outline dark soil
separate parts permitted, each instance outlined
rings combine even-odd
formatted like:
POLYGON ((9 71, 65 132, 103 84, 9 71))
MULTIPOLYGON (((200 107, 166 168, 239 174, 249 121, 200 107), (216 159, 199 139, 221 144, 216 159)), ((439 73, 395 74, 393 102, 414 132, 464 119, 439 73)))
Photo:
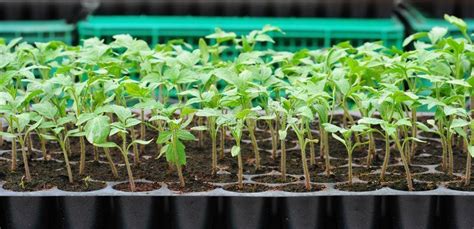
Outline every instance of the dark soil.
POLYGON ((275 188, 271 187, 265 185, 257 184, 244 183, 242 188, 239 188, 238 184, 233 184, 224 186, 223 189, 229 191, 234 192, 249 193, 258 192, 262 192, 277 189, 279 188, 275 188))
MULTIPOLYGON (((136 192, 147 192, 159 189, 161 188, 161 184, 160 183, 152 182, 135 182, 136 188, 136 192)), ((128 182, 124 182, 126 183, 121 183, 113 186, 112 188, 116 190, 127 192, 131 192, 130 187, 130 183, 128 182)))
POLYGON ((474 191, 474 179, 471 179, 470 184, 466 186, 464 181, 454 182, 447 184, 447 188, 460 191, 474 191))
MULTIPOLYGON (((386 173, 384 177, 383 183, 384 182, 391 182, 398 181, 406 178, 405 177, 405 176, 401 174, 392 174, 386 173)), ((380 180, 380 174, 361 174, 357 177, 361 180, 366 181, 376 181, 380 180)))
POLYGON ((191 180, 187 180, 184 188, 180 186, 180 184, 175 182, 167 184, 169 189, 176 192, 180 193, 191 192, 204 192, 209 191, 215 189, 215 188, 216 187, 211 184, 199 181, 191 180))
POLYGON ((411 163, 415 165, 432 165, 441 164, 442 160, 443 159, 439 156, 414 156, 416 157, 412 158, 411 163))
POLYGON ((335 188, 344 191, 352 191, 356 192, 373 191, 379 189, 380 189, 383 187, 380 183, 376 182, 370 182, 366 183, 356 183, 348 184, 350 183, 339 184, 335 186, 335 188))
POLYGON ((274 183, 290 183, 298 181, 299 179, 295 177, 291 176, 286 176, 286 180, 283 179, 282 176, 278 175, 265 175, 261 176, 253 177, 252 180, 259 183, 265 183, 269 184, 274 183))
MULTIPOLYGON (((349 178, 346 176, 342 175, 330 174, 329 176, 323 175, 311 176, 311 180, 312 182, 321 183, 329 183, 342 182, 347 180, 349 178)), ((301 176, 302 180, 304 180, 304 178, 305 177, 301 176)))
POLYGON ((310 190, 306 189, 305 185, 303 183, 301 184, 290 184, 279 187, 278 190, 289 192, 314 192, 324 190, 326 187, 323 185, 315 184, 311 184, 311 188, 310 190))
MULTIPOLYGON (((353 166, 352 168, 352 172, 354 176, 361 174, 368 174, 374 171, 375 170, 365 167, 357 167, 353 166)), ((335 174, 346 175, 348 174, 348 167, 340 167, 333 170, 333 171, 335 174)))
MULTIPOLYGON (((24 173, 20 151, 18 155, 18 167, 16 172, 10 172, 10 155, 11 142, 6 142, 0 146, 0 150, 7 150, 0 158, 0 181, 5 181, 4 188, 16 191, 37 191, 57 187, 62 190, 82 192, 102 189, 105 181, 119 181, 124 182, 128 179, 122 154, 117 149, 111 149, 111 155, 118 172, 118 177, 114 177, 105 156, 103 149, 96 149, 86 141, 86 162, 84 174, 79 176, 80 143, 78 138, 70 138, 70 142, 72 154, 70 158, 75 183, 69 184, 62 153, 57 143, 48 142, 47 147, 48 160, 37 160, 42 157, 39 138, 34 133, 32 137, 34 150, 30 156, 31 182, 26 182, 23 177, 24 173), (94 157, 94 151, 98 156, 98 161, 94 157)), ((183 141, 186 147, 187 165, 182 167, 186 184, 186 188, 180 188, 176 168, 168 163, 165 158, 155 159, 159 151, 155 141, 144 147, 144 151, 140 151, 140 163, 135 164, 132 152, 127 155, 131 163, 134 178, 148 180, 153 183, 137 182, 138 191, 150 191, 161 187, 160 182, 165 182, 171 190, 181 193, 211 190, 215 188, 212 184, 232 183, 237 181, 237 158, 231 157, 229 150, 235 143, 229 133, 226 134, 224 159, 218 158, 218 175, 211 175, 211 141, 208 133, 204 131, 202 141, 183 141)), ((288 176, 284 182, 279 175, 265 175, 273 171, 280 171, 280 158, 279 151, 275 158, 271 157, 272 148, 271 137, 265 122, 259 121, 256 136, 261 158, 261 167, 258 171, 255 165, 256 161, 248 131, 244 131, 241 145, 244 173, 250 175, 262 175, 251 178, 260 184, 245 184, 241 191, 236 184, 225 185, 225 190, 240 192, 257 192, 269 190, 279 190, 295 192, 306 192, 300 153, 295 134, 290 130, 286 141, 287 155, 287 173, 297 177, 288 176), (283 184, 300 181, 298 184, 278 185, 272 186, 263 184, 283 184)), ((379 183, 379 170, 384 158, 385 143, 380 136, 375 136, 376 140, 377 152, 370 167, 366 167, 367 147, 362 147, 353 153, 353 175, 368 183, 355 182, 351 188, 345 183, 336 186, 342 190, 363 191, 378 189, 384 185, 401 190, 406 190, 405 170, 402 165, 394 165, 400 162, 399 152, 392 147, 389 166, 384 181, 379 183)), ((421 166, 441 164, 441 145, 438 141, 426 140, 426 143, 418 143, 417 150, 410 169, 413 174, 413 178, 421 182, 415 182, 415 190, 429 190, 448 181, 450 188, 472 190, 472 185, 464 188, 460 183, 460 177, 450 177, 444 174, 420 174, 429 170, 421 166)), ((327 183, 347 182, 347 153, 344 145, 329 136, 331 163, 331 175, 326 177, 324 159, 319 155, 320 144, 314 144, 316 164, 310 166, 310 146, 307 147, 307 159, 312 183, 327 183)), ((454 173, 464 173, 466 160, 466 155, 455 145, 454 150, 454 173)), ((145 139, 155 139, 159 135, 155 130, 147 129, 145 139)), ((114 187, 121 190, 128 191, 128 183, 123 183, 114 187)), ((326 187, 313 184, 313 191, 318 191, 326 187)), ((112 136, 110 140, 120 144, 119 136, 112 136)), ((313 122, 313 130, 319 130, 317 122, 313 122)), ((220 153, 220 138, 217 142, 218 153, 220 153)), ((340 116, 334 116, 336 123, 340 122, 340 116)), ((317 133, 313 131, 313 138, 319 138, 317 133)), ((131 137, 127 136, 127 141, 131 142, 131 137)), ((193 130, 196 137, 200 134, 193 130)), ((136 134, 140 133, 137 125, 136 134)))
MULTIPOLYGON (((405 171, 404 166, 400 165, 396 166, 389 166, 386 171, 390 173, 399 174, 405 174, 405 171)), ((413 174, 416 173, 422 173, 428 171, 429 169, 424 167, 418 166, 410 166, 409 168, 411 173, 413 174)))
POLYGON ((424 174, 417 174, 413 176, 413 178, 422 181, 434 182, 437 183, 451 181, 455 181, 461 179, 460 177, 456 176, 450 176, 446 174, 442 173, 426 173, 424 174))
POLYGON ((64 182, 58 183, 58 189, 65 191, 76 192, 85 192, 94 191, 102 189, 106 187, 106 183, 105 182, 101 182, 89 181, 84 180, 82 181, 77 181, 71 184, 66 181, 67 182, 64 182))
MULTIPOLYGON (((413 186, 414 190, 412 191, 424 191, 433 190, 437 188, 437 185, 433 183, 429 183, 413 182, 413 186)), ((388 183, 387 186, 393 189, 398 190, 404 191, 408 191, 408 188, 406 180, 402 180, 392 183, 388 183)))

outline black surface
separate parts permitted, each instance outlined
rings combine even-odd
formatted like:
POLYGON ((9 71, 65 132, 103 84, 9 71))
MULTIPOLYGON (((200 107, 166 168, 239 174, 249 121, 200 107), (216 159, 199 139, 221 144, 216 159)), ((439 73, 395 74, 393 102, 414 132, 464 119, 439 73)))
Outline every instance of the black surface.
POLYGON ((474 196, 451 196, 411 195, 389 196, 356 195, 354 196, 322 196, 260 197, 174 196, 104 196, 32 197, 0 197, 0 228, 113 228, 220 228, 270 229, 342 228, 474 228, 474 196))

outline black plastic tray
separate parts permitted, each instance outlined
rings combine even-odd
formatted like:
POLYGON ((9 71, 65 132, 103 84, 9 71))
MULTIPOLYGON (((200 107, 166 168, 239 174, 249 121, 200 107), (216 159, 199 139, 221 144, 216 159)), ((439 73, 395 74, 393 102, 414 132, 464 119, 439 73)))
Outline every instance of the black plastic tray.
POLYGON ((67 192, 56 189, 34 192, 14 192, 0 189, 0 228, 152 228, 183 228, 187 229, 210 228, 240 228, 244 229, 263 228, 378 228, 467 228, 472 229, 474 225, 474 193, 450 190, 442 187, 431 191, 411 192, 399 191, 387 188, 369 192, 346 192, 336 190, 330 187, 323 191, 307 193, 292 193, 277 191, 270 191, 258 193, 238 193, 217 189, 207 192, 179 194, 168 190, 165 185, 159 190, 148 192, 130 193, 113 190, 111 184, 104 189, 85 193, 67 192))

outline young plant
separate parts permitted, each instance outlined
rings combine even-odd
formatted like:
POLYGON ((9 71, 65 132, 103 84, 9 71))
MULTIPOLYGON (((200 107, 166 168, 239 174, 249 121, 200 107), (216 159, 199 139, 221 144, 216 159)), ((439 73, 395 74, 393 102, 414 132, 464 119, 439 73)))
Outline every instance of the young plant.
MULTIPOLYGON (((120 146, 113 142, 102 142, 105 141, 101 132, 99 141, 104 143, 94 143, 95 146, 106 148, 115 148, 119 150, 123 156, 129 180, 130 189, 133 193, 136 189, 133 175, 128 157, 130 148, 137 144, 145 145, 150 143, 151 140, 147 141, 141 140, 133 140, 129 143, 127 143, 127 134, 129 134, 129 129, 132 128, 140 123, 139 119, 134 118, 130 110, 124 107, 116 105, 110 105, 101 109, 105 112, 105 111, 114 113, 117 117, 118 121, 111 124, 110 127, 110 136, 118 134, 121 139, 121 146, 120 146)), ((95 121, 101 122, 101 125, 105 125, 107 119, 100 115, 100 119, 95 121)), ((88 137, 94 141, 94 137, 88 137)), ((107 132, 105 127, 105 128, 104 132, 107 132)), ((134 156, 138 156, 135 153, 134 156)))
POLYGON ((36 130, 43 120, 40 118, 32 124, 29 124, 34 120, 33 113, 23 113, 21 114, 15 115, 12 119, 11 125, 8 127, 13 130, 10 132, 0 132, 0 136, 10 138, 13 142, 18 140, 21 148, 26 180, 28 183, 32 180, 28 162, 29 161, 26 149, 26 143, 29 133, 36 130), (16 134, 10 134, 14 132, 16 134))
POLYGON ((344 145, 346 149, 348 156, 348 183, 352 186, 352 180, 353 175, 352 168, 352 155, 354 150, 361 145, 368 143, 366 142, 353 142, 355 135, 360 135, 368 129, 366 125, 353 125, 349 128, 342 128, 338 126, 329 123, 325 123, 323 126, 326 131, 332 134, 333 137, 344 145))
POLYGON ((161 131, 157 139, 157 142, 164 145, 161 149, 160 156, 165 153, 166 159, 169 163, 173 163, 176 167, 178 174, 181 187, 185 187, 185 182, 184 177, 182 171, 182 166, 186 166, 186 157, 185 146, 182 141, 195 141, 195 136, 185 128, 193 121, 193 115, 189 112, 193 112, 191 110, 183 109, 181 111, 181 117, 178 119, 171 119, 166 117, 162 117, 162 121, 166 121, 167 125, 167 129, 165 131, 161 131))
POLYGON ((42 117, 44 121, 40 125, 38 128, 43 129, 47 132, 41 135, 46 139, 55 141, 59 144, 64 157, 64 161, 67 171, 68 178, 70 183, 74 182, 71 168, 69 160, 69 152, 66 146, 70 137, 84 136, 83 134, 77 130, 67 130, 67 125, 75 122, 76 120, 73 115, 60 116, 59 109, 50 102, 43 102, 41 103, 33 104, 32 108, 36 112, 42 117))

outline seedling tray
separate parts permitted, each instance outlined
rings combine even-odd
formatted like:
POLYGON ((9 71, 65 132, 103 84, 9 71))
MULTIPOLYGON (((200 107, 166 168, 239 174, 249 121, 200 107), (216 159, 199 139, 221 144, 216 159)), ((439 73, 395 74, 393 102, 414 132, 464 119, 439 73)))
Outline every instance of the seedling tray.
POLYGON ((471 228, 474 224, 474 219, 470 216, 474 210, 474 194, 470 192, 453 191, 441 187, 432 191, 411 192, 399 191, 387 188, 369 192, 346 192, 329 188, 322 191, 310 193, 292 193, 277 191, 270 191, 258 193, 236 193, 218 189, 206 192, 178 194, 163 187, 156 191, 137 193, 130 193, 113 190, 109 184, 105 189, 87 193, 66 192, 55 189, 37 192, 24 193, 0 190, 2 228, 331 228, 335 226, 341 228, 411 228, 415 225, 419 228, 471 228))
POLYGON ((78 29, 80 40, 94 36, 110 40, 113 35, 126 33, 145 40, 153 45, 180 38, 197 48, 198 39, 214 32, 214 28, 218 27, 225 31, 231 31, 239 35, 246 34, 253 30, 259 29, 268 24, 281 28, 286 34, 272 34, 276 44, 268 43, 261 49, 270 49, 290 51, 296 51, 303 48, 314 49, 330 46, 339 42, 350 40, 355 45, 360 45, 368 41, 375 41, 380 40, 389 47, 393 45, 400 47, 403 39, 403 26, 396 18, 376 19, 319 18, 277 18, 255 17, 237 17, 171 16, 89 16, 86 21, 81 21, 78 25, 78 29))
POLYGON ((31 42, 45 42, 55 40, 62 41, 68 44, 72 44, 72 33, 74 29, 74 26, 66 23, 64 20, 51 20, 47 21, 0 21, 0 36, 8 41, 15 38, 22 37, 24 41, 31 42))

